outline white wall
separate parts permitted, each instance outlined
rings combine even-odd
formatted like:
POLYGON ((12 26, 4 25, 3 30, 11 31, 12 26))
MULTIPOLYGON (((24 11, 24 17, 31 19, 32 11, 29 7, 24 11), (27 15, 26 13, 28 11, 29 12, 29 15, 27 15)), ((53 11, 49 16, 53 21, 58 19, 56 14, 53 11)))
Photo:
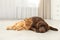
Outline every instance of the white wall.
POLYGON ((16 5, 18 17, 17 15, 18 20, 19 19, 21 19, 34 16, 38 16, 38 8, 39 0, 16 0, 16 5))
MULTIPOLYGON (((33 7, 33 10, 34 8, 36 9, 35 7, 38 7, 39 0, 0 0, 0 19, 17 19, 21 17, 20 15, 21 14, 20 11, 21 11, 20 9, 21 9, 21 6, 23 8, 23 7, 31 7, 27 9, 30 9, 31 8, 31 10, 32 10, 32 7, 33 7)), ((33 12, 33 16, 35 11, 33 12)), ((24 16, 26 16, 26 14, 24 16)), ((29 11, 32 12, 32 11, 29 11)), ((24 9, 25 9, 25 8, 24 9)), ((23 11, 24 12, 24 11, 23 11)), ((31 16, 31 15, 30 16, 31 16)))
POLYGON ((16 3, 17 7, 38 7, 38 5, 40 1, 41 0, 16 0, 16 3))
POLYGON ((0 19, 15 19, 16 17, 16 9, 15 0, 0 0, 0 19))
POLYGON ((52 14, 51 18, 53 19, 60 20, 60 0, 51 0, 51 16, 52 14))

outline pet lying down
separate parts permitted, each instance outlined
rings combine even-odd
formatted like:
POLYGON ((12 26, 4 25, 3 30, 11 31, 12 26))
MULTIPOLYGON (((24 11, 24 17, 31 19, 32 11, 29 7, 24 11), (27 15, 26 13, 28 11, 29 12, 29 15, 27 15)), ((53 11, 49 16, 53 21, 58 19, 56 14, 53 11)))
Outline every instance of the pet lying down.
POLYGON ((59 30, 50 26, 40 17, 29 17, 31 18, 27 18, 22 21, 18 22, 14 25, 6 28, 8 29, 6 30, 19 30, 17 31, 24 30, 30 30, 40 33, 44 33, 48 31, 48 30, 52 30, 57 31, 59 30))

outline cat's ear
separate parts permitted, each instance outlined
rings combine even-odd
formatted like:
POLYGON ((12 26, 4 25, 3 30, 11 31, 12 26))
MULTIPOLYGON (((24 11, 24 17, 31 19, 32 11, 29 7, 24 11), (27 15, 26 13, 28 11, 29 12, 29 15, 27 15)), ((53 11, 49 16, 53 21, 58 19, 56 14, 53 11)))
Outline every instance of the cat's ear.
POLYGON ((58 29, 50 26, 49 25, 50 29, 50 30, 57 31, 58 31, 58 29))
POLYGON ((25 18, 24 21, 30 20, 30 18, 25 18))
POLYGON ((25 18, 24 21, 25 21, 29 18, 25 18))

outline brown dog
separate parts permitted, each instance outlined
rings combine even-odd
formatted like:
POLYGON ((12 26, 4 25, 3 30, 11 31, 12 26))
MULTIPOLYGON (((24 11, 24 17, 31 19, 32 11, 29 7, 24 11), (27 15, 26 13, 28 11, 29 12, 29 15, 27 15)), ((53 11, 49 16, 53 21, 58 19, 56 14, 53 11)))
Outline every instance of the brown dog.
POLYGON ((57 31, 59 30, 50 26, 40 17, 29 17, 31 18, 27 18, 22 21, 19 22, 12 26, 7 28, 7 30, 31 30, 37 32, 43 33, 49 31, 47 30, 52 30, 57 31))
POLYGON ((49 31, 47 30, 52 30, 57 31, 59 30, 50 26, 40 17, 32 17, 32 22, 33 20, 32 27, 29 29, 37 32, 39 32, 43 33, 49 31))

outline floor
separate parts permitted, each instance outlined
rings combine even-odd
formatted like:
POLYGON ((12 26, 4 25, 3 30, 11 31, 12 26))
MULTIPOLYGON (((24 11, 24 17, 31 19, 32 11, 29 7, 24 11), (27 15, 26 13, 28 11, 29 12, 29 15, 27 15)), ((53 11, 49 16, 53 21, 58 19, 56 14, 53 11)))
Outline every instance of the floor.
POLYGON ((0 40, 60 40, 60 21, 58 20, 50 20, 46 19, 45 21, 50 25, 54 27, 59 29, 59 31, 53 31, 49 30, 48 32, 44 33, 38 33, 31 31, 26 30, 18 31, 8 30, 10 31, 6 30, 6 28, 7 26, 12 25, 17 22, 21 20, 0 20, 0 40))

